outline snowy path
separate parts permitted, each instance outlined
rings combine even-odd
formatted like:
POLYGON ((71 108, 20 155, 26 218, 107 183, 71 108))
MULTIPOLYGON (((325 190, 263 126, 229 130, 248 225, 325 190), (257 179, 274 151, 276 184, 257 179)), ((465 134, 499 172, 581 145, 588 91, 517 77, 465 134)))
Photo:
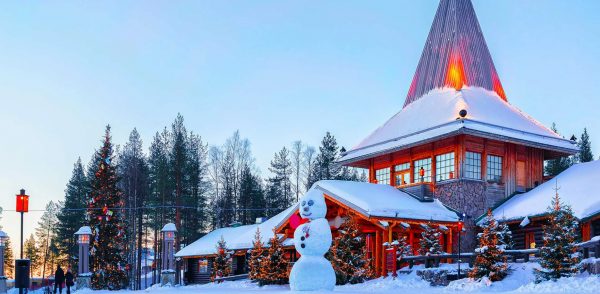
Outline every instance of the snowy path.
MULTIPOLYGON (((418 277, 414 273, 409 275, 400 275, 397 279, 383 278, 376 279, 362 284, 353 285, 337 286, 333 293, 340 294, 364 293, 403 294, 415 293, 422 294, 455 293, 462 293, 466 292, 473 293, 598 293, 600 289, 600 276, 581 275, 577 277, 562 279, 557 282, 546 282, 534 285, 534 276, 532 270, 538 264, 530 263, 511 265, 512 273, 502 281, 493 283, 490 287, 483 282, 477 283, 464 279, 452 282, 448 287, 433 287, 418 277)), ((179 287, 154 287, 144 290, 138 294, 146 292, 154 294, 179 294, 218 293, 255 293, 290 294, 289 285, 259 287, 255 283, 245 280, 244 281, 226 282, 219 284, 210 284, 179 287)), ((86 289, 74 292, 74 294, 115 294, 119 292, 132 292, 130 291, 94 291, 86 289)), ((332 292, 309 292, 315 294, 332 292)))

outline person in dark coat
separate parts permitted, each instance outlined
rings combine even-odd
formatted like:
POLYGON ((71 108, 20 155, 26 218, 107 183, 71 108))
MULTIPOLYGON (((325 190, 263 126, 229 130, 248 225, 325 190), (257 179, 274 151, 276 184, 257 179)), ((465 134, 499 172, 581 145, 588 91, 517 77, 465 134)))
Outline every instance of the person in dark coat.
POLYGON ((59 290, 59 294, 62 294, 63 284, 65 281, 65 276, 64 272, 60 266, 59 264, 55 273, 54 282, 54 292, 55 294, 57 293, 57 289, 59 290))
POLYGON ((70 294, 71 293, 70 290, 71 286, 75 285, 74 284, 74 277, 71 271, 70 267, 69 267, 65 276, 66 284, 66 294, 70 294))

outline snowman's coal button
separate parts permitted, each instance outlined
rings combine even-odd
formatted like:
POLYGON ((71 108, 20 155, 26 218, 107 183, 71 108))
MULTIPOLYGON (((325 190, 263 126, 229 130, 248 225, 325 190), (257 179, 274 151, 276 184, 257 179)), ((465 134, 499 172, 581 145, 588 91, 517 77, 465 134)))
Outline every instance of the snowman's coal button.
POLYGON ((303 243, 301 243, 301 248, 305 248, 305 244, 303 243))
POLYGON ((303 235, 300 239, 302 240, 300 241, 304 241, 305 239, 305 237, 303 235))

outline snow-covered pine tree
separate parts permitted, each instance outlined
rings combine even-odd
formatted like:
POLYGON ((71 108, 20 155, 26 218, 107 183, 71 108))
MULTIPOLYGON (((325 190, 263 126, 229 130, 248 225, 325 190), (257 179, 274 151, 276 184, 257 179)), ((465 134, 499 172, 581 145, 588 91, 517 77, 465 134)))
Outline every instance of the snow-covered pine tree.
POLYGON ((249 270, 249 279, 253 280, 257 280, 260 275, 260 268, 261 262, 265 254, 265 249, 262 243, 262 239, 261 234, 259 228, 257 228, 254 239, 253 243, 253 247, 250 252, 250 257, 248 262, 249 270))
POLYGON ((422 225, 423 231, 421 234, 420 247, 418 251, 420 255, 426 256, 440 254, 442 253, 440 242, 440 238, 441 234, 438 228, 433 228, 434 224, 430 221, 426 225, 422 225))
POLYGON ((284 284, 288 283, 288 260, 286 260, 284 251, 280 241, 276 233, 274 231, 274 236, 270 239, 269 244, 270 245, 266 253, 261 262, 258 280, 260 286, 275 284, 284 284))
POLYGON ((396 246, 397 250, 397 257, 399 261, 401 261, 403 257, 409 256, 413 256, 413 251, 411 246, 408 241, 407 236, 402 236, 396 240, 392 241, 392 245, 396 246))
POLYGON ((482 225, 483 232, 477 235, 479 244, 475 251, 477 255, 472 269, 469 273, 469 277, 473 279, 479 279, 486 277, 491 281, 501 281, 507 274, 507 267, 506 258, 502 255, 503 251, 499 245, 499 230, 498 225, 493 216, 491 209, 489 209, 482 225))
POLYGON ((540 250, 541 259, 540 261, 541 269, 536 270, 536 282, 540 282, 546 280, 556 280, 562 277, 568 277, 573 275, 578 272, 578 266, 579 259, 576 252, 575 240, 577 236, 577 231, 578 223, 573 214, 571 207, 561 202, 558 192, 558 186, 556 192, 551 204, 548 208, 549 219, 547 224, 543 226, 544 233, 543 238, 544 243, 540 250))
POLYGON ((578 142, 578 146, 580 150, 577 156, 578 162, 589 162, 594 160, 594 157, 591 148, 591 144, 588 132, 587 133, 587 128, 584 128, 584 131, 579 141, 578 142))
POLYGON ((370 267, 370 260, 367 256, 366 241, 360 233, 359 226, 354 216, 349 216, 349 218, 341 225, 330 249, 328 256, 331 262, 336 275, 336 284, 341 285, 349 283, 352 284, 361 283, 375 276, 370 267))
POLYGON ((94 156, 96 170, 91 181, 90 200, 88 212, 92 234, 90 247, 92 279, 91 280, 92 288, 115 290, 123 289, 127 284, 127 276, 125 272, 125 231, 122 211, 123 205, 122 193, 117 186, 118 179, 115 165, 113 161, 113 147, 110 134, 110 126, 107 125, 102 148, 94 156))
POLYGON ((498 224, 498 243, 502 250, 509 250, 514 248, 514 242, 512 236, 512 232, 506 222, 501 222, 503 223, 498 224))
POLYGON ((213 262, 213 270, 211 276, 211 281, 215 281, 216 278, 226 277, 230 275, 232 266, 232 262, 230 253, 228 250, 226 242, 222 236, 221 237, 216 246, 217 250, 217 254, 213 262))

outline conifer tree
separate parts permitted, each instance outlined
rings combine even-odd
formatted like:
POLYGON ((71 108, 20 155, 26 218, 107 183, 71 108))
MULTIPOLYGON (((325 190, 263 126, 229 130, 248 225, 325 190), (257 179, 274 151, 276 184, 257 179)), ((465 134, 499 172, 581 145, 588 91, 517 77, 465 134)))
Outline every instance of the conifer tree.
POLYGON ((426 256, 440 254, 442 253, 440 242, 439 244, 441 234, 439 229, 433 227, 433 224, 430 220, 426 225, 422 225, 424 230, 421 234, 420 247, 418 251, 420 255, 426 256))
POLYGON ((401 261, 403 257, 408 256, 412 256, 413 252, 412 248, 407 239, 407 236, 402 236, 396 240, 393 241, 391 245, 392 245, 396 246, 397 250, 397 259, 401 261))
POLYGON ((338 231, 339 234, 334 239, 328 255, 336 275, 336 284, 341 285, 349 283, 352 284, 361 283, 375 276, 371 270, 370 261, 367 257, 367 251, 365 239, 360 233, 359 225, 354 217, 350 216, 340 227, 338 231))
POLYGON ((38 248, 37 248, 35 239, 33 234, 31 234, 29 238, 26 239, 23 246, 24 246, 23 250, 25 258, 30 260, 30 277, 32 277, 37 274, 38 270, 39 270, 40 260, 40 256, 38 253, 38 248))
POLYGON ((591 144, 588 132, 587 133, 587 128, 584 128, 584 131, 579 141, 578 142, 579 152, 577 158, 578 156, 578 162, 589 162, 594 160, 594 157, 591 148, 591 144))
POLYGON ((293 171, 289 153, 286 147, 283 147, 280 152, 276 153, 272 161, 271 161, 269 169, 273 176, 270 180, 272 185, 277 185, 279 194, 276 200, 271 201, 273 206, 279 208, 272 213, 276 214, 285 209, 291 204, 295 197, 293 197, 291 177, 293 171))
MULTIPOLYGON (((545 163, 544 171, 546 175, 553 176, 557 175, 568 168, 573 165, 573 158, 569 156, 564 156, 555 159, 547 160, 545 163)), ((559 134, 555 123, 553 123, 551 130, 558 134, 559 134)))
POLYGON ((14 276, 14 260, 13 251, 10 239, 10 236, 6 241, 5 245, 4 256, 5 276, 9 278, 13 278, 14 276))
POLYGON ((211 280, 214 282, 216 278, 226 277, 230 275, 232 266, 231 254, 228 250, 226 242, 221 235, 221 239, 218 242, 216 247, 217 249, 217 254, 213 262, 213 271, 211 275, 211 280))
POLYGON ((540 250, 541 261, 540 259, 541 269, 536 270, 536 282, 540 282, 546 280, 556 280, 562 277, 568 277, 577 273, 579 259, 576 252, 575 240, 577 236, 577 229, 578 223, 573 214, 571 207, 561 202, 558 192, 558 188, 556 188, 556 192, 554 197, 548 210, 549 218, 547 224, 543 226, 544 233, 543 238, 544 243, 540 250))
POLYGON ((499 241, 498 238, 500 233, 498 229, 498 225, 493 216, 491 209, 489 209, 482 225, 483 232, 478 235, 478 240, 479 244, 475 251, 477 255, 472 269, 469 273, 469 277, 475 279, 479 279, 486 277, 491 281, 501 281, 507 274, 507 267, 506 258, 502 256, 503 250, 499 245, 499 241))
POLYGON ((259 229, 257 228, 253 242, 253 247, 250 253, 250 258, 248 262, 249 268, 249 279, 253 280, 257 280, 260 276, 261 262, 265 254, 265 249, 262 243, 262 239, 261 234, 259 229))
POLYGON ((88 179, 85 174, 83 166, 80 157, 74 165, 71 177, 65 190, 65 199, 60 210, 56 215, 57 221, 50 224, 46 227, 46 231, 51 230, 51 234, 56 233, 55 245, 59 252, 59 256, 67 259, 71 266, 75 267, 74 259, 68 257, 77 256, 77 245, 75 241, 74 234, 80 227, 87 224, 85 207, 90 187, 88 179))
POLYGON ((59 259, 62 263, 68 263, 72 268, 76 268, 76 262, 74 262, 74 255, 61 255, 56 246, 57 240, 56 228, 58 225, 58 220, 57 215, 62 209, 61 203, 55 203, 51 200, 46 206, 45 211, 41 217, 35 232, 38 251, 40 257, 41 277, 48 277, 53 270, 49 267, 49 260, 59 259))
POLYGON ((113 147, 110 134, 110 126, 107 126, 102 148, 96 152, 95 156, 97 168, 91 181, 90 202, 88 211, 92 233, 90 248, 92 279, 92 288, 115 290, 123 289, 127 284, 127 276, 125 270, 125 259, 124 255, 125 245, 125 231, 122 211, 123 205, 122 193, 117 186, 118 178, 115 164, 113 160, 113 147))
POLYGON ((281 242, 274 231, 274 235, 269 242, 269 247, 266 254, 261 262, 260 276, 258 277, 259 285, 284 284, 288 283, 288 260, 285 259, 285 254, 281 242))
POLYGON ((498 243, 502 250, 509 250, 514 248, 514 242, 512 236, 512 232, 506 222, 503 222, 498 225, 498 243))

